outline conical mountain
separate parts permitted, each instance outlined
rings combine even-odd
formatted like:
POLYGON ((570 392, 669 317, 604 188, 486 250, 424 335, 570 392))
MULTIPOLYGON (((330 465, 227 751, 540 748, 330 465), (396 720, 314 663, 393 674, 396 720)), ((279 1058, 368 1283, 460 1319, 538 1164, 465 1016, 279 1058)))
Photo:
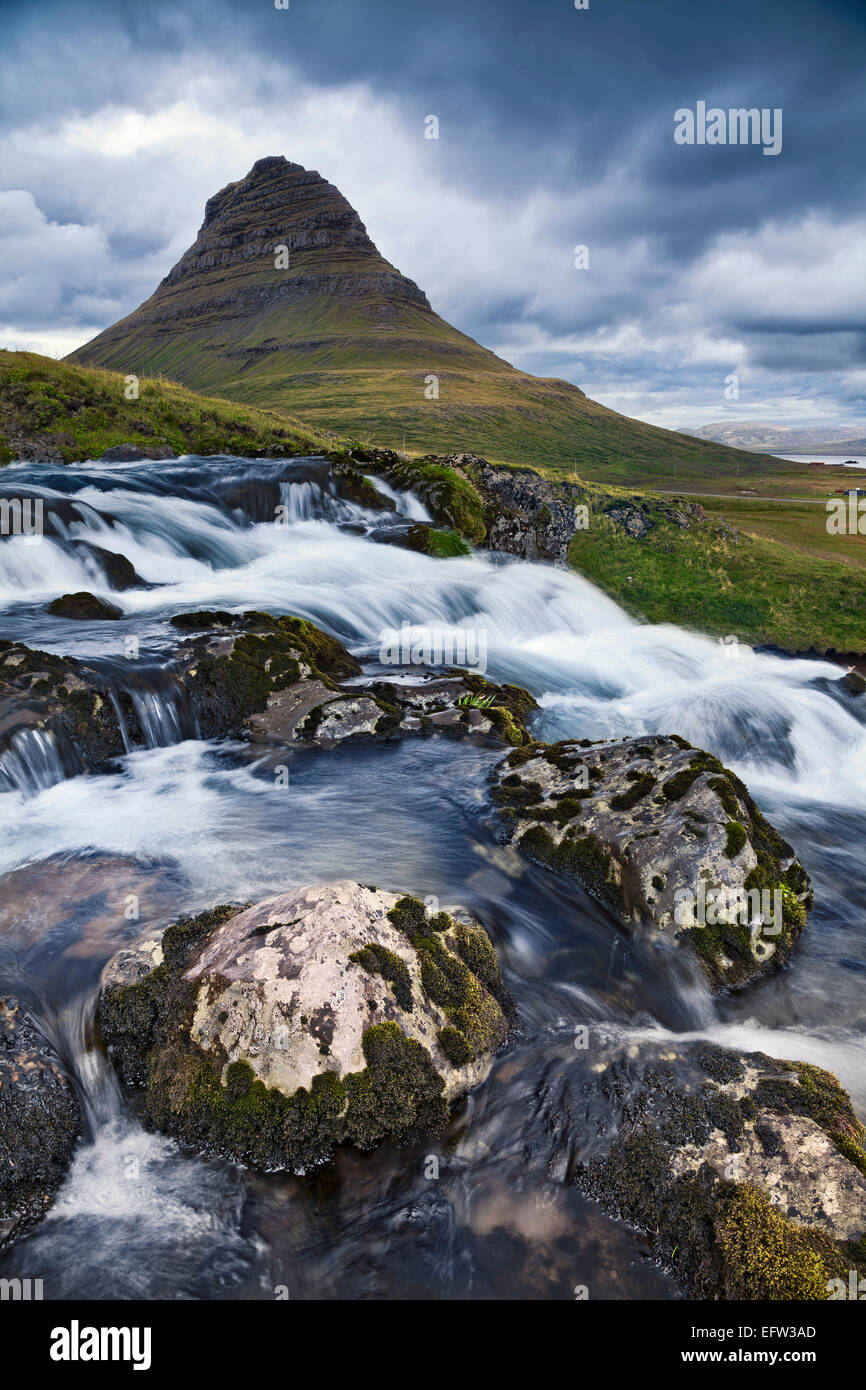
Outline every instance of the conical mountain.
POLYGON ((288 412, 304 421, 379 444, 443 452, 468 450, 501 460, 555 467, 621 463, 628 475, 643 462, 657 467, 661 459, 699 465, 736 459, 732 451, 628 419, 592 401, 570 383, 523 374, 435 314, 424 292, 380 255, 358 215, 339 191, 316 173, 278 156, 260 159, 246 176, 209 198, 197 239, 145 303, 71 355, 72 360, 138 374, 161 374, 200 392, 288 412))

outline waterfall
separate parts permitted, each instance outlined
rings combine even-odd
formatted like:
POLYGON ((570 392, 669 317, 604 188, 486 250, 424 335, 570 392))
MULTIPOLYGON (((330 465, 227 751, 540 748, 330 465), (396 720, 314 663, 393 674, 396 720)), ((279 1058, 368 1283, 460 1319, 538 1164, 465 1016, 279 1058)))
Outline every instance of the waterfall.
POLYGON ((32 796, 64 780, 67 774, 54 734, 48 730, 33 728, 17 729, 0 757, 0 791, 17 791, 27 796, 32 796))

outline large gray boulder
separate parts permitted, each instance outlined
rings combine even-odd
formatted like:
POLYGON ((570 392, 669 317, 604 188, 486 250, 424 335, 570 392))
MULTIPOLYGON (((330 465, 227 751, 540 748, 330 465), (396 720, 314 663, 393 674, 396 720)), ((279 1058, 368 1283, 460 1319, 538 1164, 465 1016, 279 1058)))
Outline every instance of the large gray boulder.
POLYGON ((303 1169, 330 1156, 336 1143, 346 1140, 366 1149, 386 1137, 406 1142, 443 1129, 451 1102, 484 1079, 515 1015, 489 937, 477 922, 440 911, 430 915, 421 901, 343 881, 286 892, 243 911, 225 907, 178 924, 114 958, 105 971, 99 1010, 100 1027, 123 1082, 145 1087, 144 1115, 151 1124, 186 1141, 261 1167, 303 1169))
POLYGON ((804 925, 813 900, 808 876, 791 848, 765 819, 742 782, 715 758, 675 736, 646 735, 639 738, 596 743, 574 739, 550 745, 529 743, 508 755, 495 769, 493 795, 505 822, 507 835, 522 853, 562 874, 576 878, 651 944, 666 942, 695 951, 712 987, 741 986, 785 960, 804 925))

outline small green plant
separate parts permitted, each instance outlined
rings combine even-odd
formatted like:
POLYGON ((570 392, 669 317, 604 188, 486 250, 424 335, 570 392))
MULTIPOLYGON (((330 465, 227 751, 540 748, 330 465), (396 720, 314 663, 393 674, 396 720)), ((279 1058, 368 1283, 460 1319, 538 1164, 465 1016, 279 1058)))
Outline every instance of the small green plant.
POLYGON ((480 708, 488 708, 494 704, 495 696, 491 695, 485 696, 468 693, 459 698, 457 701, 458 706, 480 708))

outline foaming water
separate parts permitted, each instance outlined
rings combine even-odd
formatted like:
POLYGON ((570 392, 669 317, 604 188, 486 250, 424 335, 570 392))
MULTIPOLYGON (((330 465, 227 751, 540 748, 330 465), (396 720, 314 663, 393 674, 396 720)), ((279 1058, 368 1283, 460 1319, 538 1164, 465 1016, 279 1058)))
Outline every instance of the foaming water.
POLYGON ((379 540, 429 516, 418 499, 373 479, 398 510, 379 514, 340 494, 321 460, 190 459, 167 463, 7 469, 6 487, 41 495, 53 521, 41 542, 15 536, 0 544, 4 636, 85 657, 100 667, 124 715, 127 755, 109 776, 79 777, 44 732, 17 736, 0 761, 0 874, 37 873, 38 890, 70 899, 47 945, 34 930, 40 903, 21 902, 22 930, 4 954, 4 988, 25 985, 75 1068, 88 1113, 88 1134, 49 1221, 3 1261, 44 1260, 67 1297, 86 1288, 108 1297, 115 1277, 122 1296, 271 1297, 274 1283, 287 1283, 294 1296, 391 1297, 403 1294, 410 1264, 416 1292, 446 1296, 567 1296, 575 1262, 604 1246, 623 1283, 600 1296, 671 1296, 667 1280, 641 1264, 636 1242, 550 1177, 565 1174, 580 1137, 574 1120, 552 1139, 560 1077, 574 1070, 573 1029, 589 1022, 615 1046, 703 1036, 734 1046, 813 1061, 837 1073, 865 1108, 862 914, 866 911, 866 703, 845 692, 830 664, 734 649, 675 627, 638 625, 590 583, 566 571, 486 554, 441 561, 379 540), (456 1116, 443 1156, 442 1184, 424 1183, 421 1153, 340 1154, 326 1201, 313 1181, 239 1174, 231 1165, 194 1158, 140 1129, 92 1037, 89 1019, 101 964, 117 945, 175 915, 338 876, 428 895, 475 910, 494 935, 521 1012, 522 1035, 456 1116), (713 1001, 696 967, 628 936, 593 900, 502 846, 488 799, 488 774, 499 751, 441 739, 287 755, 289 785, 247 744, 202 744, 166 660, 178 637, 167 620, 179 610, 205 607, 291 612, 310 618, 343 640, 377 676, 381 634, 403 626, 483 631, 490 675, 526 686, 539 699, 538 736, 606 738, 649 732, 677 733, 735 767, 806 864, 816 885, 817 909, 788 967, 739 997, 713 1001), (124 613, 117 623, 70 623, 45 612, 48 599, 80 587, 108 596, 124 613), (101 555, 107 549, 130 560, 141 582, 116 593, 101 555), (57 999, 65 973, 85 992, 73 1026, 57 999), (140 915, 132 927, 116 906, 140 866, 140 915), (111 867, 114 897, 92 895, 103 858, 111 867), (129 636, 139 642, 140 662, 121 659, 129 636))

